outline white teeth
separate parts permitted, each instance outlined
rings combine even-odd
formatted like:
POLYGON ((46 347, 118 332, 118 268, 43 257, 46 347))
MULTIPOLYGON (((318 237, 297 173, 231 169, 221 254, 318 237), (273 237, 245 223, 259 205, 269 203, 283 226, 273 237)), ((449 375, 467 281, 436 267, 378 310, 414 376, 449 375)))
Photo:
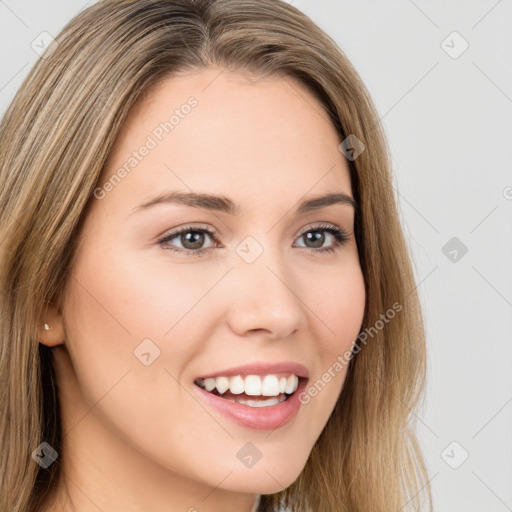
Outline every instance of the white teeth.
POLYGON ((280 394, 279 387, 279 381, 275 375, 268 375, 264 378, 261 389, 261 394, 264 396, 277 396, 280 394))
POLYGON ((240 394, 244 392, 245 388, 244 380, 243 380, 241 376, 235 376, 230 378, 230 388, 231 393, 236 394, 240 394))
POLYGON ((230 377, 222 376, 197 380, 198 384, 211 392, 216 388, 221 395, 229 389, 230 392, 236 395, 244 393, 250 396, 271 396, 276 397, 283 393, 290 394, 296 391, 300 379, 294 374, 289 375, 288 378, 269 374, 262 379, 259 375, 248 375, 244 378, 239 375, 230 377))
POLYGON ((228 377, 217 377, 216 380, 216 386, 219 393, 222 394, 230 387, 230 381, 228 377))
POLYGON ((297 389, 298 385, 298 377, 294 375, 290 375, 287 380, 285 391, 286 394, 292 393, 297 389))
POLYGON ((248 375, 245 379, 245 394, 254 396, 261 395, 262 382, 259 376, 255 375, 248 375))
POLYGON ((215 388, 216 384, 216 379, 214 378, 207 378, 205 379, 204 380, 204 386, 207 391, 211 391, 215 388))

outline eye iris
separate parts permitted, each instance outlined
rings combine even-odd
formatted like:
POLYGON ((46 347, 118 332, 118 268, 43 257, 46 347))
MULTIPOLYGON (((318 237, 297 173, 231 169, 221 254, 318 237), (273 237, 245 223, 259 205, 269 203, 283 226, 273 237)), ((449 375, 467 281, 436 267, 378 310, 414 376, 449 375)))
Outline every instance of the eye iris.
POLYGON ((181 235, 183 246, 189 249, 199 249, 203 245, 204 241, 204 233, 197 231, 190 231, 185 234, 181 235), (192 247, 186 245, 192 240, 192 247), (183 243, 184 240, 187 243, 183 243))
POLYGON ((303 236, 305 236, 307 241, 312 241, 315 245, 312 247, 320 247, 324 244, 325 236, 322 231, 310 231, 303 236))

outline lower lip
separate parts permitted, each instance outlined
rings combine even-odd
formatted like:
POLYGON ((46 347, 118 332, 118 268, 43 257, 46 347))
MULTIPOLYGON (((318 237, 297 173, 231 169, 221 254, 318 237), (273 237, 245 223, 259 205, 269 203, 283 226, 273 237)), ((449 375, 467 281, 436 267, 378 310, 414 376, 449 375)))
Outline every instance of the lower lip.
POLYGON ((243 404, 235 403, 220 397, 209 392, 195 384, 194 387, 197 391, 207 402, 210 406, 234 422, 244 427, 259 430, 272 430, 283 426, 293 419, 297 414, 302 404, 299 400, 299 395, 304 389, 307 383, 307 379, 300 379, 298 388, 287 400, 275 405, 263 407, 253 407, 243 404))

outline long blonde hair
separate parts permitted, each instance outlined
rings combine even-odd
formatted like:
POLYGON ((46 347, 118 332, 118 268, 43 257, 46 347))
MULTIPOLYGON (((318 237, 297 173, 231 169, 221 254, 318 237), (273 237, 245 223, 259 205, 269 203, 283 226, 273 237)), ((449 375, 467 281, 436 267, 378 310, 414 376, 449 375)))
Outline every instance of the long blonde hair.
POLYGON ((354 160, 347 157, 356 205, 355 232, 366 289, 367 302, 361 331, 372 335, 351 359, 341 395, 301 474, 292 485, 278 493, 262 496, 258 511, 275 512, 286 506, 295 512, 398 512, 406 505, 419 511, 425 497, 431 510, 432 500, 427 471, 414 431, 414 413, 424 390, 426 370, 425 333, 413 272, 393 190, 389 149, 370 95, 351 63, 332 39, 299 10, 281 0, 104 0, 85 9, 69 22, 27 76, 0 123, 0 446, 0 510, 35 511, 49 499, 59 476, 59 459, 45 470, 34 461, 30 453, 45 440, 60 454, 61 438, 59 403, 51 349, 37 342, 38 325, 45 303, 58 305, 72 268, 80 229, 98 179, 124 119, 140 95, 158 81, 178 73, 214 66, 265 76, 278 75, 300 79, 323 104, 342 140, 352 134, 365 144, 365 150, 354 160), (399 304, 399 312, 381 328, 376 327, 392 304, 399 304))

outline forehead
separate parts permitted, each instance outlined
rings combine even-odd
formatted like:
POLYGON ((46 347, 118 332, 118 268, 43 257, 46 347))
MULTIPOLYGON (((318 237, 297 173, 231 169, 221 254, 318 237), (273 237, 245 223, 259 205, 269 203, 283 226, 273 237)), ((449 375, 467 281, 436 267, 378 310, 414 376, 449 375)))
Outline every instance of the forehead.
POLYGON ((288 77, 249 78, 243 74, 221 69, 207 69, 168 77, 145 92, 131 110, 116 140, 100 181, 104 183, 120 169, 124 168, 122 182, 111 195, 130 202, 166 190, 201 191, 271 201, 281 201, 286 197, 297 200, 308 192, 317 193, 333 190, 351 192, 348 166, 338 147, 341 140, 322 104, 302 83, 288 77))

